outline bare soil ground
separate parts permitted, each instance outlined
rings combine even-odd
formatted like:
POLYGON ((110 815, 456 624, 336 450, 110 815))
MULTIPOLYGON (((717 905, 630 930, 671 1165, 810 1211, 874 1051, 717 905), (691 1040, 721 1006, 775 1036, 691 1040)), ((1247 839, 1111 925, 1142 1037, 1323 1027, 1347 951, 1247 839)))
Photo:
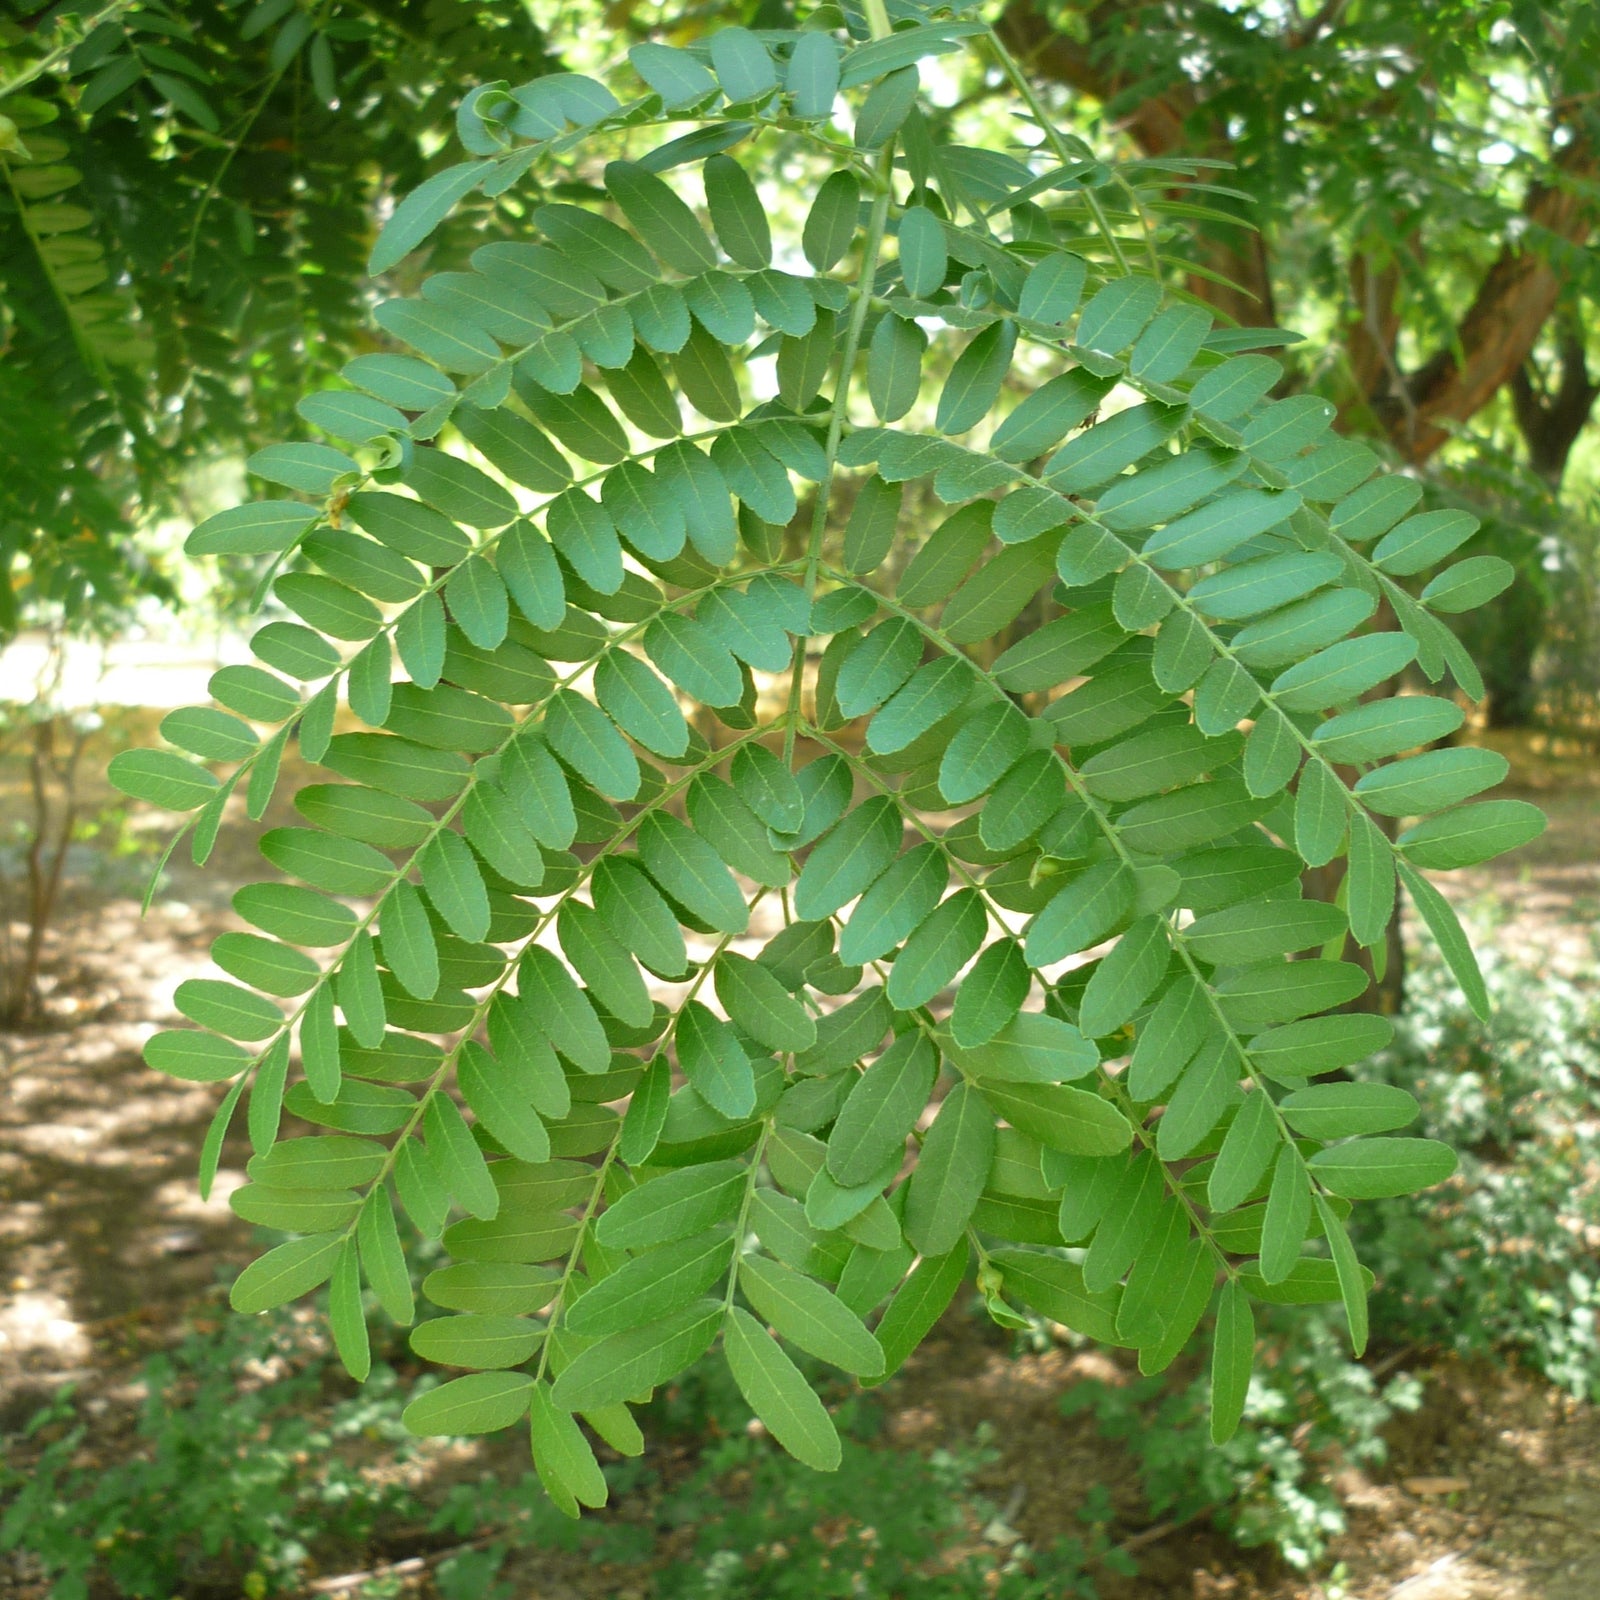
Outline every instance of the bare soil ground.
MULTIPOLYGON (((180 861, 159 904, 141 921, 133 867, 75 871, 46 957, 47 1019, 36 1032, 0 1036, 0 1434, 18 1428, 63 1381, 101 1404, 124 1408, 141 1360, 172 1337, 199 1296, 252 1254, 251 1230, 226 1208, 248 1151, 230 1141, 212 1200, 199 1202, 192 1174, 216 1091, 158 1078, 138 1060, 144 1037, 174 1019, 170 996, 180 980, 206 971, 209 939, 233 921, 226 894, 254 868, 253 838, 244 830, 224 830, 223 855, 202 874, 180 861)), ((919 1448, 968 1443, 985 1423, 999 1452, 977 1480, 1020 1536, 1038 1546, 1079 1525, 1075 1513, 1095 1484, 1108 1487, 1117 1515, 1110 1534, 1137 1554, 1139 1577, 1099 1579, 1105 1600, 1589 1600, 1600 1597, 1600 1416, 1523 1375, 1414 1356, 1427 1381, 1423 1409, 1394 1423, 1386 1466, 1337 1483, 1351 1521, 1334 1554, 1343 1571, 1336 1587, 1294 1573, 1265 1553, 1242 1551, 1204 1524, 1150 1527, 1130 1460, 1084 1416, 1062 1417, 1058 1398, 1083 1375, 1116 1381, 1121 1370, 1103 1356, 1060 1348, 1016 1358, 1000 1333, 955 1310, 887 1393, 891 1441, 919 1448)), ((1520 855, 1445 884, 1454 897, 1492 915, 1497 945, 1581 975, 1600 902, 1600 774, 1592 757, 1511 741, 1516 776, 1503 792, 1527 795, 1550 811, 1550 832, 1520 855)), ((642 1573, 554 1553, 516 1574, 528 1600, 643 1600, 642 1573)), ((493 1455, 437 1463, 447 1475, 494 1460, 493 1455)), ((15 802, 14 774, 0 774, 0 809, 15 802)), ((0 1568, 0 1595, 31 1600, 37 1589, 9 1586, 0 1568)), ((377 1546, 353 1562, 393 1560, 395 1552, 377 1546)))

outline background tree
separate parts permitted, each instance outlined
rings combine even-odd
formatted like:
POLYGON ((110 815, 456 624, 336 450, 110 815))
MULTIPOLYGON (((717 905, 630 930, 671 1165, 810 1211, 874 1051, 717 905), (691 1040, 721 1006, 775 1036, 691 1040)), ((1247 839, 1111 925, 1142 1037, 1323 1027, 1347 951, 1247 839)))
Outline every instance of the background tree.
MULTIPOLYGON (((37 7, 22 0, 0 17, 0 649, 19 626, 42 626, 55 637, 115 638, 143 605, 177 603, 172 567, 147 536, 154 522, 187 508, 202 469, 238 460, 295 425, 294 401, 372 343, 364 259, 377 212, 422 179, 451 126, 461 85, 496 69, 528 77, 557 66, 523 5, 420 0, 362 5, 263 0, 253 5, 143 3, 37 7)), ((13 668, 17 704, 5 718, 30 753, 29 797, 15 820, 16 869, 6 874, 7 937, 0 938, 0 1018, 15 1023, 37 1014, 39 958, 81 809, 75 760, 82 733, 13 668)), ((225 609, 245 597, 216 586, 207 607, 225 609)))
POLYGON ((497 69, 527 78, 556 66, 525 6, 494 0, 466 7, 443 0, 386 0, 370 5, 262 0, 251 6, 113 0, 101 7, 11 5, 0 40, 0 526, 0 636, 53 605, 78 618, 140 592, 167 596, 167 583, 130 537, 136 527, 173 508, 197 463, 244 454, 293 425, 294 401, 370 342, 364 260, 375 210, 418 182, 450 127, 461 86, 497 69))

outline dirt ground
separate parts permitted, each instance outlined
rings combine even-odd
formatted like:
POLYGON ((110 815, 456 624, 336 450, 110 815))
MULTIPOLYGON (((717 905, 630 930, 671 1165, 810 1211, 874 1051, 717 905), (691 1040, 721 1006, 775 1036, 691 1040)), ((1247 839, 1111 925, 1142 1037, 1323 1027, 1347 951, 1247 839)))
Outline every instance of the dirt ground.
MULTIPOLYGON (((0 1037, 0 1434, 16 1428, 64 1381, 114 1406, 149 1350, 160 1345, 223 1268, 249 1259, 252 1233, 225 1206, 248 1151, 230 1141, 212 1200, 200 1203, 193 1186, 196 1155, 217 1092, 158 1078, 138 1060, 143 1039, 174 1018, 170 997, 179 982, 206 970, 209 939, 232 920, 226 895, 253 867, 252 839, 242 830, 224 830, 223 856, 202 873, 181 862, 148 918, 139 918, 138 863, 75 867, 46 959, 47 1023, 35 1032, 0 1037)), ((1204 1524, 1151 1528, 1129 1461, 1084 1416, 1061 1417, 1057 1400, 1080 1376, 1116 1376, 1105 1357, 1058 1348, 1014 1359, 1002 1335, 952 1313, 888 1393, 891 1438, 918 1447, 967 1443, 985 1422, 1000 1453, 977 1480, 1018 1535, 1039 1546, 1071 1527, 1090 1487, 1105 1484, 1118 1514, 1109 1533, 1137 1555, 1139 1577, 1100 1579, 1105 1600, 1586 1600, 1600 1597, 1600 1416, 1521 1375, 1411 1358, 1427 1379, 1423 1409, 1391 1426, 1389 1462, 1369 1476, 1353 1472, 1336 1484, 1351 1520, 1333 1555, 1344 1571, 1336 1588, 1298 1576, 1264 1553, 1240 1551, 1204 1524)), ((1592 756, 1515 741, 1513 793, 1536 799, 1551 812, 1550 832, 1508 863, 1457 876, 1449 892, 1494 922, 1497 942, 1576 973, 1594 949, 1588 934, 1600 909, 1600 781, 1592 756)), ((595 1600, 624 1593, 623 1574, 558 1555, 525 1580, 528 1600, 595 1600)))

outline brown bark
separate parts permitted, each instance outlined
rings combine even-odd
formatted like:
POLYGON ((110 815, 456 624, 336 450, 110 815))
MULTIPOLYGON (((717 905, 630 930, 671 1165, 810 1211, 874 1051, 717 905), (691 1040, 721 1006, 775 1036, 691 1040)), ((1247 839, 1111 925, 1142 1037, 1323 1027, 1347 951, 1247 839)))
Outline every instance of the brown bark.
MULTIPOLYGON (((1408 386, 1414 417, 1401 418, 1394 442, 1413 462, 1425 461, 1448 439, 1448 424, 1468 421, 1525 364, 1564 287, 1565 275, 1542 252, 1509 241, 1487 273, 1458 330, 1458 342, 1465 360, 1459 363, 1453 349, 1440 350, 1411 377, 1408 386)), ((1595 150, 1586 136, 1574 139, 1555 159, 1556 180, 1531 187, 1522 210, 1528 232, 1543 232, 1573 247, 1585 244, 1594 226, 1595 205, 1587 191, 1600 176, 1595 150)))
POLYGON ((1512 373, 1509 384, 1516 422, 1527 447, 1531 468, 1555 490, 1559 490, 1573 445, 1589 418, 1595 399, 1600 396, 1600 382, 1590 381, 1582 331, 1574 316, 1564 322, 1559 342, 1559 376, 1554 387, 1543 391, 1535 385, 1531 357, 1512 373))
POLYGON ((43 960, 45 938, 53 916, 79 810, 76 780, 88 734, 75 732, 64 755, 57 746, 58 720, 47 716, 33 725, 29 767, 32 806, 31 835, 25 865, 25 905, 22 912, 23 937, 19 949, 12 944, 10 907, 0 893, 0 920, 5 941, 0 946, 0 1025, 21 1026, 36 1020, 40 1007, 39 978, 43 960))

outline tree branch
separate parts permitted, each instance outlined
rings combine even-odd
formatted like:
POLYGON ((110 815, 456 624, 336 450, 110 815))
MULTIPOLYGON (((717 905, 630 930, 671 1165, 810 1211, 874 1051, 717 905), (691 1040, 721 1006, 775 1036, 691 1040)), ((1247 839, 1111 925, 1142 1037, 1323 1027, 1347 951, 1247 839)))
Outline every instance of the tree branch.
POLYGON ((1587 367, 1583 333, 1574 313, 1563 317, 1559 341, 1559 378, 1554 387, 1536 385, 1532 356, 1512 373, 1509 383, 1515 419, 1528 450, 1530 466, 1554 489, 1559 489, 1571 448, 1588 420, 1595 399, 1600 396, 1600 381, 1591 380, 1587 367))
POLYGON ((1415 425, 1396 429, 1395 444, 1414 462, 1426 461, 1450 438, 1450 425, 1467 421, 1520 371, 1564 289, 1566 276, 1546 252, 1526 247, 1519 240, 1531 233, 1542 233, 1571 246, 1583 247, 1594 228, 1595 208, 1591 190, 1600 176, 1595 148, 1587 136, 1579 136, 1556 156, 1554 182, 1531 186, 1521 213, 1525 226, 1509 241, 1488 271, 1460 325, 1456 342, 1465 361, 1458 361, 1455 349, 1440 350, 1411 377, 1407 387, 1416 412, 1415 425))

